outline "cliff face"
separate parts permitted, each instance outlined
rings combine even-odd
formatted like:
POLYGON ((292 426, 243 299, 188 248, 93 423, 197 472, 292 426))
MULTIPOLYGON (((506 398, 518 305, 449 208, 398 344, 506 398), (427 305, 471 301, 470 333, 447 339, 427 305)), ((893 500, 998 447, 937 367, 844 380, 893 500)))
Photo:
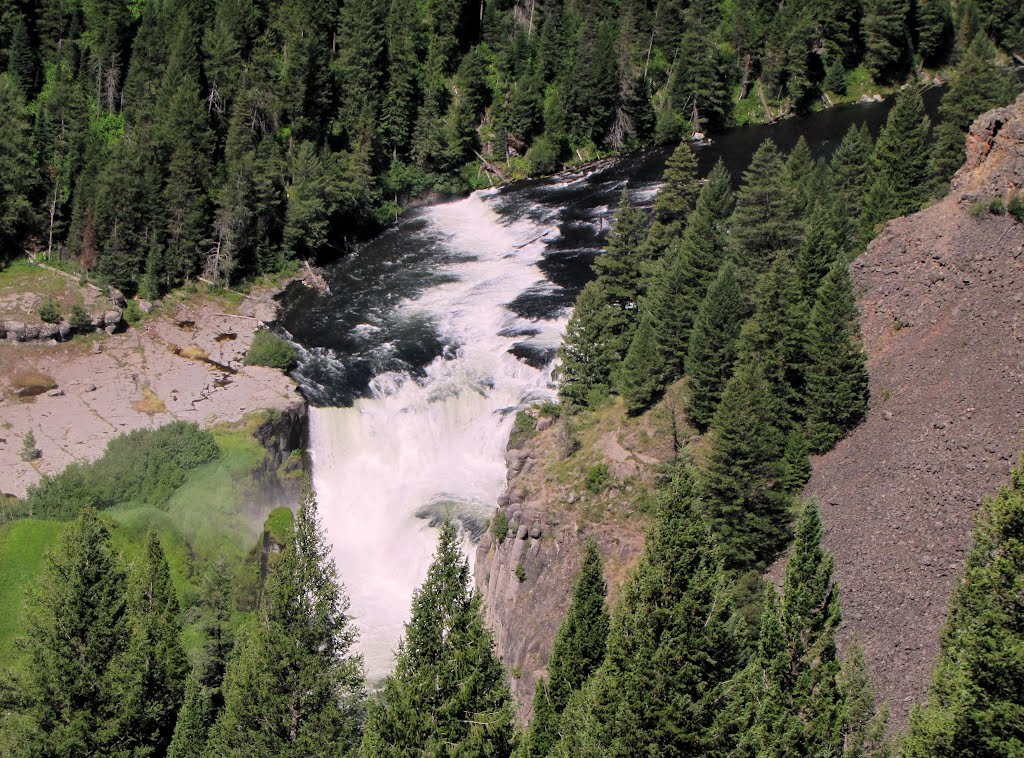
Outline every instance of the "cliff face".
POLYGON ((545 671, 554 637, 567 610, 587 539, 595 539, 602 553, 612 604, 620 586, 642 551, 644 532, 651 516, 637 496, 653 482, 655 465, 673 457, 674 423, 673 396, 641 420, 625 419, 621 404, 574 420, 572 433, 563 421, 539 420, 537 432, 522 443, 514 443, 508 454, 508 488, 499 501, 499 512, 508 519, 509 527, 503 540, 488 531, 478 546, 474 567, 476 583, 484 596, 488 623, 495 633, 498 652, 512 675, 511 684, 521 723, 529 718, 535 684, 545 671), (571 438, 578 450, 566 457, 571 438))
POLYGON ((958 579, 978 503, 1004 483, 1020 451, 1024 399, 1024 222, 988 211, 993 199, 1008 200, 1024 183, 1024 97, 1015 106, 982 115, 970 129, 967 163, 954 179, 952 193, 931 208, 891 223, 850 268, 858 288, 871 388, 871 407, 863 424, 831 452, 815 460, 808 493, 818 498, 827 529, 825 543, 835 555, 845 621, 842 642, 856 638, 863 644, 881 696, 891 702, 894 728, 902 728, 913 703, 925 701, 950 594, 958 579))
POLYGON ((309 429, 307 404, 303 401, 297 401, 281 410, 269 412, 266 420, 255 429, 253 436, 266 451, 264 459, 252 474, 256 486, 254 491, 258 501, 257 505, 264 508, 282 505, 294 506, 298 501, 304 479, 302 474, 309 470, 304 455, 308 442, 309 429))

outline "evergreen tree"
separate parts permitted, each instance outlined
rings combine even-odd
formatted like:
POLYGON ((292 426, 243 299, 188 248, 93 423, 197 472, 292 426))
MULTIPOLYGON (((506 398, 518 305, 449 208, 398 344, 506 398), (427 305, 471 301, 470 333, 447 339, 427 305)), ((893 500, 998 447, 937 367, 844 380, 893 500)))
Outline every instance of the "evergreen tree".
POLYGON ((688 346, 686 369, 689 378, 687 412, 690 421, 701 430, 706 429, 711 422, 723 390, 731 374, 736 355, 737 340, 748 309, 731 264, 727 262, 718 273, 696 315, 688 346))
POLYGON ((766 139, 755 153, 748 168, 743 174, 743 183, 736 197, 736 206, 730 224, 733 254, 738 267, 737 277, 747 286, 751 286, 759 275, 766 271, 779 253, 794 250, 799 243, 802 230, 796 213, 797 209, 787 185, 782 157, 774 142, 766 139))
POLYGON ((774 396, 763 365, 755 360, 738 365, 735 373, 726 386, 712 422, 712 441, 703 485, 705 506, 713 528, 724 549, 728 567, 740 569, 765 566, 784 544, 788 534, 790 498, 781 485, 784 437, 773 420, 779 418, 778 401, 774 396))
POLYGON ((764 368, 773 395, 777 401, 776 410, 779 415, 769 420, 780 428, 787 428, 803 417, 805 374, 808 362, 807 337, 806 332, 809 314, 794 268, 786 256, 779 256, 757 284, 754 314, 742 327, 737 347, 738 362, 759 362, 764 368))
POLYGON ((559 737, 559 720, 572 694, 579 690, 604 659, 610 620, 605 603, 607 588, 603 574, 603 563, 596 542, 588 540, 568 612, 556 636, 548 664, 549 678, 539 681, 534 700, 533 716, 521 746, 523 758, 542 758, 547 757, 559 737))
POLYGON ((30 599, 26 621, 28 663, 23 695, 26 711, 37 730, 31 751, 33 755, 58 757, 109 754, 125 747, 132 734, 128 733, 117 684, 130 633, 125 600, 125 577, 110 546, 110 531, 93 510, 86 508, 65 530, 45 560, 43 573, 30 599))
POLYGON ((905 69, 907 52, 906 48, 909 5, 908 0, 865 0, 862 26, 865 46, 864 65, 875 81, 882 82, 891 81, 905 69))
POLYGON ((31 156, 31 140, 22 93, 17 84, 9 74, 0 74, 0 112, 6 115, 0 121, 0 204, 0 262, 10 259, 19 247, 21 236, 28 227, 32 219, 31 193, 34 187, 33 162, 31 156))
POLYGON ((852 283, 845 262, 840 262, 834 265, 822 284, 811 315, 808 336, 807 398, 808 438, 811 449, 816 452, 825 452, 859 422, 867 409, 868 395, 868 379, 865 356, 860 344, 859 323, 852 283))
POLYGON ((835 262, 851 249, 853 234, 848 218, 837 218, 837 212, 842 212, 833 198, 825 198, 816 203, 807 221, 807 231, 795 259, 796 276, 805 302, 808 309, 813 306, 817 291, 822 281, 835 262))
POLYGON ((801 135, 786 160, 783 171, 783 179, 789 201, 792 205, 791 214, 802 227, 818 196, 818 188, 816 184, 818 173, 806 139, 801 135))
MULTIPOLYGON (((864 227, 861 220, 864 215, 864 201, 870 185, 870 170, 874 144, 866 124, 851 126, 833 155, 830 164, 831 187, 834 194, 834 219, 846 221, 845 228, 843 250, 850 253, 859 252, 860 245, 867 242, 871 232, 871 225, 864 227)), ((809 233, 813 233, 816 223, 812 219, 809 223, 809 233)))
POLYGON ((804 433, 798 428, 792 428, 787 436, 782 461, 782 472, 780 480, 780 485, 784 491, 794 494, 799 493, 805 486, 811 475, 811 466, 808 454, 808 446, 804 433))
POLYGON ((609 303, 617 313, 614 335, 619 341, 618 347, 623 353, 629 344, 635 313, 641 292, 640 250, 645 237, 647 217, 645 211, 632 205, 627 189, 621 195, 611 231, 603 253, 595 260, 593 268, 601 284, 609 303))
POLYGON ((952 597, 928 705, 911 713, 909 732, 900 753, 909 758, 932 756, 940 758, 969 755, 985 758, 1020 754, 1024 747, 1024 697, 1019 683, 1024 679, 1024 634, 1021 627, 1020 599, 1024 570, 1024 475, 1020 469, 1014 470, 1011 484, 983 504, 976 521, 973 544, 965 562, 964 575, 952 597))
POLYGON ((442 527, 438 548, 426 579, 414 595, 412 613, 404 638, 399 644, 394 672, 387 678, 378 699, 371 703, 364 731, 361 754, 369 758, 415 754, 434 755, 485 755, 497 758, 510 755, 512 746, 512 702, 502 666, 494 653, 492 636, 484 623, 480 596, 471 589, 468 563, 459 550, 457 530, 450 521, 442 527))
POLYGON ((19 86, 25 97, 31 97, 36 87, 36 60, 24 15, 18 13, 16 17, 8 51, 7 70, 9 74, 19 86))
POLYGON ((340 583, 320 524, 313 492, 308 489, 297 513, 288 542, 268 577, 256 620, 238 639, 223 679, 224 709, 212 731, 206 752, 216 755, 240 753, 274 755, 347 754, 356 748, 364 693, 362 659, 350 653, 357 634, 348 614, 348 600, 340 583))
POLYGON ((654 219, 665 224, 684 223, 696 204, 700 190, 697 161, 696 156, 688 142, 682 141, 675 149, 665 165, 661 186, 655 199, 654 208, 654 219))
POLYGON ((863 651, 859 643, 855 642, 847 648, 836 681, 842 704, 841 720, 843 725, 842 740, 844 758, 890 758, 892 751, 886 733, 888 718, 888 708, 886 704, 876 708, 876 691, 867 669, 863 651))
POLYGON ((928 162, 930 122, 924 108, 919 86, 910 86, 899 94, 875 146, 871 171, 872 183, 865 201, 864 213, 868 224, 874 224, 915 211, 928 194, 928 162))
POLYGON ((627 411, 634 416, 641 413, 653 404, 665 383, 666 366, 657 341, 652 318, 649 313, 644 313, 625 357, 617 369, 615 375, 617 392, 625 399, 627 411))
POLYGON ((560 363, 559 396, 571 405, 587 406, 595 395, 609 390, 613 371, 619 360, 613 328, 618 316, 610 304, 600 280, 596 280, 587 284, 578 297, 559 351, 560 363))
POLYGON ((127 605, 130 627, 129 641, 119 665, 119 709, 128 716, 124 738, 131 741, 136 752, 164 754, 171 742, 179 709, 182 703, 187 670, 185 655, 180 641, 181 627, 178 617, 179 606, 171 580, 166 558, 157 533, 151 530, 147 536, 146 553, 143 563, 131 578, 127 605))
POLYGON ((917 49, 923 61, 929 63, 936 62, 947 48, 951 30, 951 10, 949 0, 917 0, 915 4, 915 27, 917 34, 917 49))
POLYGON ((605 662, 588 684, 570 700, 562 726, 562 738, 553 755, 598 755, 622 757, 645 755, 702 755, 712 751, 710 727, 727 681, 739 664, 739 651, 731 623, 732 610, 713 535, 701 515, 692 475, 682 467, 660 497, 658 522, 650 534, 643 557, 623 589, 621 600, 612 619, 605 662))

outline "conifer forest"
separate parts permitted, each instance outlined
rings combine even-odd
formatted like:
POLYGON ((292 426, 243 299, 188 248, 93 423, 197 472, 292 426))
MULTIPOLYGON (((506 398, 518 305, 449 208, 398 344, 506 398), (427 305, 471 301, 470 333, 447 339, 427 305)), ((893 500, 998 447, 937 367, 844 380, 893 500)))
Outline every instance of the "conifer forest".
MULTIPOLYGON (((73 338, 71 360, 102 352, 120 329, 139 334, 159 317, 128 310, 173 301, 178 332, 193 330, 194 287, 241 302, 252 287, 352 257, 417 207, 567 172, 562 192, 595 162, 649 149, 668 155, 656 194, 644 201, 624 179, 600 250, 587 270, 529 403, 494 409, 511 475, 549 463, 559 496, 510 489, 477 525, 446 490, 417 522, 431 525, 432 556, 408 607, 388 674, 372 677, 355 596, 364 577, 339 571, 331 515, 338 492, 320 488, 327 454, 307 441, 327 427, 320 415, 281 456, 266 439, 282 414, 216 425, 195 407, 170 424, 178 391, 145 384, 149 428, 117 428, 110 443, 56 471, 45 469, 51 439, 19 434, 20 462, 40 473, 22 494, 0 481, 0 616, 0 757, 676 758, 695 756, 845 758, 1024 757, 1024 462, 977 498, 951 597, 935 592, 945 618, 929 692, 896 724, 872 677, 867 640, 845 638, 843 598, 823 504, 804 490, 823 457, 839 449, 881 400, 862 326, 862 290, 850 266, 896 220, 940 203, 969 156, 969 130, 982 113, 1011 105, 1023 92, 1024 2, 1004 0, 0 0, 0 317, 6 318, 3 273, 34 264, 121 297, 126 325, 73 338), (586 431, 600 426, 620 451, 625 429, 654 429, 656 414, 671 415, 671 455, 613 486, 642 534, 632 563, 598 536, 620 516, 578 505, 570 531, 579 548, 545 665, 524 700, 504 627, 496 629, 477 543, 515 552, 512 588, 535 581, 525 546, 557 539, 515 510, 545 497, 596 502, 615 476, 606 463, 572 464, 599 447, 586 431), (701 148, 734 127, 804 118, 857 101, 870 90, 892 100, 879 131, 857 122, 824 151, 803 137, 785 148, 768 136, 740 172, 699 160, 701 148), (229 510, 228 501, 294 492, 288 507, 229 510), (216 503, 182 528, 175 510, 201 495, 216 503), (547 463, 515 452, 545 432, 547 463), (242 535, 239 545, 215 537, 212 523, 242 535)), ((300 369, 324 356, 270 318, 238 315, 260 324, 244 362, 227 365, 210 351, 160 344, 230 384, 240 372, 263 378, 300 367, 290 402, 309 381, 300 369)), ((456 340, 405 382, 376 380, 354 405, 366 418, 468 348, 456 340)), ((1024 193, 974 198, 964 218, 1002 224, 997 248, 1024 227, 1024 193)), ((0 318, 0 374, 31 351, 0 318)), ((30 396, 3 395, 0 430, 15 442, 3 403, 44 402, 65 390, 50 383, 30 396)), ((393 443, 394 469, 366 477, 417 479, 393 443)), ((459 442, 433 435, 427 446, 469 456, 459 442)), ((500 384, 489 375, 473 385, 474 403, 500 384)), ((386 423, 396 429, 417 407, 412 401, 386 423)), ((146 360, 122 368, 138 388, 146 360)), ((440 405, 458 393, 444 384, 428 401, 440 405)), ((405 258, 378 276, 402 276, 405 258)), ((360 334, 387 329, 367 317, 360 334)))

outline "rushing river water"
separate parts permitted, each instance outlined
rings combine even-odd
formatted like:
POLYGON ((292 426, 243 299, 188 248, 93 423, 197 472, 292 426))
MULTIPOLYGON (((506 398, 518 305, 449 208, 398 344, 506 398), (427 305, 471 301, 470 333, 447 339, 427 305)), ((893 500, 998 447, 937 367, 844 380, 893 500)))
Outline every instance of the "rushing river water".
MULTIPOLYGON (((392 228, 326 270, 332 295, 322 296, 296 283, 284 294, 279 325, 302 347, 296 376, 312 406, 310 447, 320 511, 362 635, 359 645, 371 680, 388 673, 415 588, 424 578, 436 540, 435 518, 451 512, 472 530, 485 523, 505 482, 504 450, 516 409, 554 395, 550 368, 573 300, 590 275, 590 265, 600 249, 621 191, 626 187, 635 203, 651 203, 669 150, 654 150, 608 161, 546 179, 526 181, 409 212, 392 228)), ((737 181, 761 141, 769 136, 786 152, 803 136, 816 156, 830 155, 850 125, 866 122, 876 135, 889 109, 889 103, 849 106, 774 125, 736 129, 697 149, 702 176, 721 158, 737 181)), ((933 112, 940 93, 926 92, 926 103, 933 112)))

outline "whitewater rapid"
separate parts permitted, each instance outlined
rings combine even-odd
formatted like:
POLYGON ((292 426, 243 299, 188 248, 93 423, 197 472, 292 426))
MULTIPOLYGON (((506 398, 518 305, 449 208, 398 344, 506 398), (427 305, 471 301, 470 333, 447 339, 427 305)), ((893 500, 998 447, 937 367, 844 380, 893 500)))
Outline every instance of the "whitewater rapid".
POLYGON ((381 373, 371 381, 371 395, 345 408, 311 408, 310 443, 316 494, 336 563, 351 600, 351 611, 361 635, 359 645, 371 682, 385 676, 393 666, 394 652, 408 618, 413 592, 425 577, 438 533, 430 521, 449 513, 465 523, 481 524, 489 517, 505 483, 504 453, 516 409, 554 396, 549 367, 537 370, 509 353, 513 345, 527 343, 540 349, 558 346, 566 319, 531 321, 517 316, 506 306, 522 293, 549 287, 537 265, 554 228, 525 218, 507 224, 493 207, 493 194, 480 191, 464 199, 427 208, 423 216, 430 230, 456 259, 444 271, 451 279, 397 305, 396 318, 429 319, 446 346, 445 354, 428 365, 422 378, 399 372, 381 373))

